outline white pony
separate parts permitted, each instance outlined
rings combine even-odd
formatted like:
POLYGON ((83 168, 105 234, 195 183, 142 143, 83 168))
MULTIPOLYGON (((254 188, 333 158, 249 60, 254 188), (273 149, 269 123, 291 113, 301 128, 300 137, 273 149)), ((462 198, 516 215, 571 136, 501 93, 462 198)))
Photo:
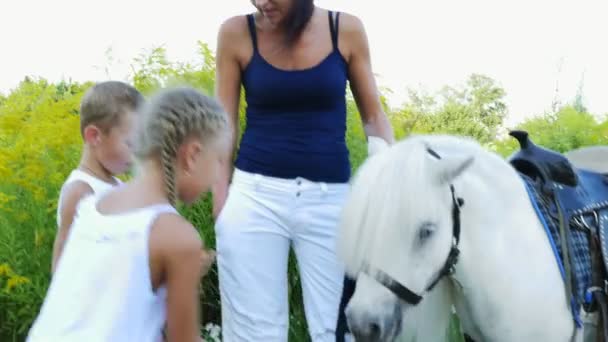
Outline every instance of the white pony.
POLYGON ((459 316, 464 331, 476 341, 539 341, 564 342, 581 333, 575 327, 559 269, 546 234, 529 199, 524 183, 511 165, 502 157, 486 150, 472 139, 443 135, 424 135, 407 138, 371 157, 359 168, 353 180, 351 193, 344 209, 339 233, 338 252, 345 265, 348 274, 358 278, 355 292, 346 309, 349 326, 357 341, 393 341, 402 333, 404 339, 426 342, 445 341, 453 306, 459 316), (441 278, 432 290, 426 291, 439 276, 455 243, 456 216, 460 219, 459 250, 460 254, 453 273, 441 278))

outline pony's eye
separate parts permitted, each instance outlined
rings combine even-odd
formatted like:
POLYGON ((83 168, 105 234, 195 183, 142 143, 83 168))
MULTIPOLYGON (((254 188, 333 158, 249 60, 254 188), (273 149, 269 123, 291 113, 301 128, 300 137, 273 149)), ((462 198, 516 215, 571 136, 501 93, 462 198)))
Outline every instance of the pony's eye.
POLYGON ((429 238, 432 234, 432 231, 429 229, 425 228, 420 230, 420 240, 425 240, 429 238))
POLYGON ((425 223, 420 227, 419 232, 419 237, 420 243, 423 243, 431 237, 434 231, 435 226, 431 223, 425 223))

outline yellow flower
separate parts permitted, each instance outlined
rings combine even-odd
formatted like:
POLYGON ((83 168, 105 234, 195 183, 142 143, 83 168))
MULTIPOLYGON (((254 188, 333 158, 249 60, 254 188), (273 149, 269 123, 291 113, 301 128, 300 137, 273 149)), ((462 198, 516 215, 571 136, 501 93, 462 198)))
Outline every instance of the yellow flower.
POLYGON ((0 177, 3 178, 7 177, 10 173, 9 169, 7 167, 3 166, 4 162, 4 157, 3 159, 0 155, 0 177))
POLYGON ((2 264, 0 264, 0 276, 7 276, 7 277, 14 273, 12 271, 12 270, 8 264, 6 263, 2 264))
POLYGON ((17 221, 21 223, 25 222, 30 218, 28 213, 24 211, 22 212, 20 212, 17 216, 17 221))
POLYGON ((37 188, 33 191, 35 200, 40 203, 40 202, 44 202, 44 201, 46 197, 46 190, 40 187, 38 188, 37 188))
POLYGON ((35 230, 34 241, 35 247, 37 248, 43 245, 44 237, 45 236, 44 231, 40 231, 37 229, 35 230))
POLYGON ((15 196, 5 194, 5 193, 0 192, 0 208, 6 207, 11 201, 15 199, 15 196))
POLYGON ((13 289, 23 284, 30 283, 29 279, 25 277, 16 275, 13 275, 8 281, 6 285, 5 290, 6 292, 10 292, 13 289))

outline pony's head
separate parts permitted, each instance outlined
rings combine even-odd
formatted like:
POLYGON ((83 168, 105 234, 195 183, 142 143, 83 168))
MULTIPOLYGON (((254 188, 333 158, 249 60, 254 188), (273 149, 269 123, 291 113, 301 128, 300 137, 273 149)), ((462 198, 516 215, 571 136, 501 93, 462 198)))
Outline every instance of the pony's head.
POLYGON ((458 250, 456 241, 461 200, 457 197, 458 187, 453 187, 454 183, 472 163, 474 158, 470 149, 458 149, 446 142, 457 143, 472 146, 470 140, 440 136, 416 136, 401 141, 365 162, 360 168, 353 180, 351 192, 344 208, 340 225, 338 253, 345 264, 347 273, 358 278, 355 292, 349 303, 346 312, 349 325, 357 341, 390 341, 400 334, 403 319, 407 320, 407 312, 422 300, 422 295, 431 289, 443 275, 447 274, 455 262, 458 250))

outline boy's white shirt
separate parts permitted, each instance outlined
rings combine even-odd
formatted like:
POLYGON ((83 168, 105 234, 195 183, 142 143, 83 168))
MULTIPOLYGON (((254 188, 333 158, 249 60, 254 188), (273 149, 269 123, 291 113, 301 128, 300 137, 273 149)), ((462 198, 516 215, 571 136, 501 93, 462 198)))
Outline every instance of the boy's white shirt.
POLYGON ((85 183, 90 186, 93 191, 93 194, 100 194, 122 184, 119 178, 114 177, 118 185, 111 184, 100 179, 83 171, 78 169, 74 169, 63 184, 61 189, 60 194, 57 205, 56 220, 58 228, 61 226, 61 216, 60 218, 61 205, 63 194, 63 189, 70 183, 76 181, 81 181, 85 183))

